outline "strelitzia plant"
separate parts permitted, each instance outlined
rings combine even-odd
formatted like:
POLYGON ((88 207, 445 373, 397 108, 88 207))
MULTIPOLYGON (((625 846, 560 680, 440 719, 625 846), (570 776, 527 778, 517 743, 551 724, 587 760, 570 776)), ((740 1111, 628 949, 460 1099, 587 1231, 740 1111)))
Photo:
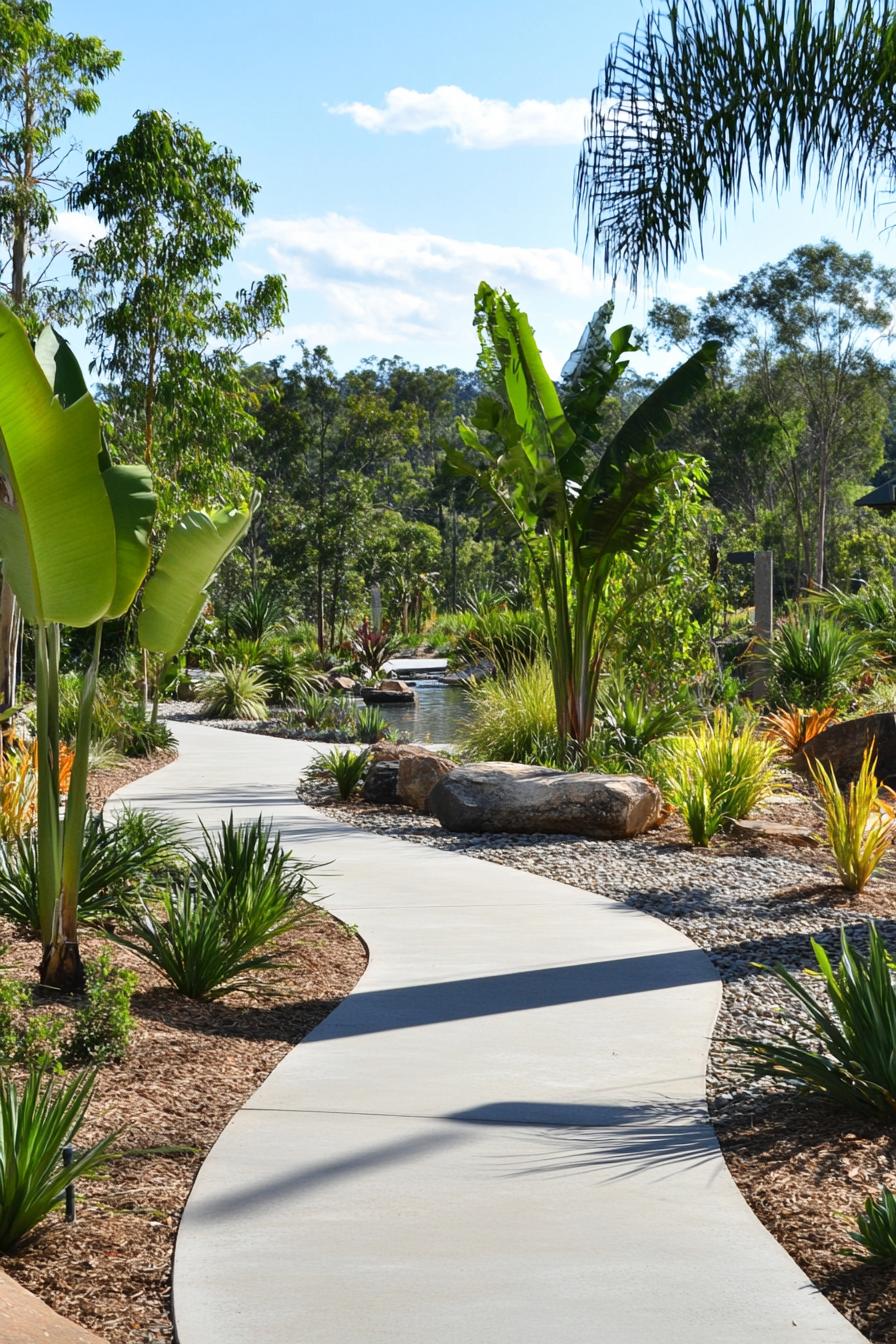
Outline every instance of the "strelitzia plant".
MULTIPOLYGON (((157 505, 150 470, 144 465, 113 465, 104 449, 98 412, 72 351, 56 332, 46 327, 33 348, 22 324, 10 309, 0 304, 0 472, 6 485, 0 511, 0 557, 6 577, 34 634, 38 760, 37 828, 39 909, 42 943, 41 982, 63 990, 79 990, 85 981, 77 940, 77 909, 85 828, 90 740, 104 624, 128 612, 144 582, 151 558, 150 536, 157 505), (61 625, 93 629, 92 655, 81 685, 75 748, 64 818, 60 825, 59 728, 59 653, 61 625)), ((172 655, 185 642, 205 600, 205 590, 218 566, 249 525, 252 505, 210 513, 193 511, 174 525, 146 593, 138 630, 143 646, 153 651, 172 655)))
POLYGON ((702 460, 660 445, 678 411, 704 386, 720 345, 709 341, 651 392, 612 436, 603 437, 603 406, 627 366, 627 355, 636 350, 630 325, 606 335, 609 307, 596 314, 557 387, 546 371, 529 320, 511 296, 482 283, 476 297, 475 319, 482 347, 482 364, 489 389, 477 402, 472 419, 457 422, 464 449, 448 451, 452 468, 473 478, 518 535, 528 555, 544 620, 559 737, 575 757, 592 735, 597 689, 610 628, 602 618, 605 593, 617 557, 641 553, 660 526, 669 492, 699 491, 706 475, 702 460))

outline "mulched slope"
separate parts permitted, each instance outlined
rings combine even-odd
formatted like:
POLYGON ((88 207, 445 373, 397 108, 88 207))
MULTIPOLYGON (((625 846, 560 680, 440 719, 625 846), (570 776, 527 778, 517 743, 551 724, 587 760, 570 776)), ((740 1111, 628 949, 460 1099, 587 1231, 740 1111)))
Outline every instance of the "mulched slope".
MULTIPOLYGON (((110 946, 115 961, 136 971, 140 979, 132 1006, 137 1025, 127 1059, 121 1065, 102 1068, 81 1141, 89 1142, 111 1131, 121 1135, 117 1147, 125 1155, 110 1165, 102 1179, 77 1184, 77 1220, 72 1227, 53 1214, 19 1253, 0 1258, 0 1266, 62 1314, 114 1344, 155 1344, 173 1339, 170 1311, 170 1267, 178 1219, 202 1159, 230 1118, 284 1056, 349 993, 366 967, 366 950, 358 937, 318 906, 312 919, 281 939, 277 949, 285 966, 267 978, 271 993, 262 998, 234 993, 212 1004, 195 1003, 175 993, 159 975, 133 955, 82 929, 81 948, 86 960, 110 946)), ((0 919, 0 943, 7 946, 0 965, 6 973, 34 983, 40 948, 0 919)), ((95 807, 121 785, 172 758, 160 752, 153 765, 141 760, 97 775, 92 779, 91 800, 95 807)), ((78 1005, 38 991, 34 1008, 69 1014, 78 1005)))
MULTIPOLYGON (((743 1194, 763 1222, 831 1301, 875 1344, 896 1344, 896 1275, 844 1255, 856 1214, 869 1194, 877 1194, 883 1182, 896 1190, 896 1123, 858 1117, 768 1083, 746 1082, 733 1066, 730 1036, 763 1034, 788 996, 754 962, 782 962, 798 973, 813 964, 808 936, 815 935, 836 957, 841 923, 861 947, 870 915, 876 917, 891 947, 896 948, 896 863, 892 860, 863 896, 853 897, 838 885, 826 849, 795 848, 777 841, 716 840, 709 850, 694 850, 679 818, 671 817, 662 827, 635 840, 602 843, 571 836, 477 836, 448 834, 432 819, 405 808, 338 802, 319 785, 302 781, 303 800, 365 829, 538 873, 629 903, 680 928, 711 956, 724 983, 723 1005, 711 1050, 707 1082, 710 1108, 725 1157, 743 1194)), ((820 813, 802 788, 797 797, 776 800, 763 811, 771 820, 819 828, 820 813)))

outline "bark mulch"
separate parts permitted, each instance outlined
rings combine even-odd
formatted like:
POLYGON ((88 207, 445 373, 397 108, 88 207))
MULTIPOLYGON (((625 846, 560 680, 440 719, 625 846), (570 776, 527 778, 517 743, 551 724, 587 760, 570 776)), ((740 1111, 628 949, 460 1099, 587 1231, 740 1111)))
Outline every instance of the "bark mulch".
POLYGON ((88 781, 88 802, 92 811, 100 810, 108 798, 115 792, 131 782, 153 772, 174 761, 178 755, 176 749, 157 750, 146 757, 130 758, 123 758, 119 764, 91 772, 88 781))
MULTIPOLYGON (((283 937, 277 947, 283 967, 266 975, 263 996, 236 992, 210 1004, 191 1001, 174 992, 158 973, 127 951, 83 929, 81 945, 86 962, 108 947, 116 963, 137 971, 140 982, 132 1004, 136 1027, 125 1062, 102 1068, 80 1143, 115 1131, 117 1157, 98 1180, 78 1182, 76 1222, 66 1226, 61 1214, 52 1214, 17 1253, 0 1258, 0 1266, 61 1314, 102 1336, 110 1344, 155 1344, 173 1339, 170 1311, 170 1268, 178 1219, 202 1159, 232 1115, 270 1072, 275 1065, 350 992, 366 966, 366 950, 358 937, 318 905, 309 909, 309 920, 283 937)), ((0 943, 7 945, 0 964, 4 974, 34 983, 40 948, 0 920, 0 943)), ((94 807, 123 783, 146 772, 146 762, 128 762, 129 773, 106 771, 92 783, 94 807)), ((67 1015, 79 1005, 36 992, 34 1009, 67 1015)))

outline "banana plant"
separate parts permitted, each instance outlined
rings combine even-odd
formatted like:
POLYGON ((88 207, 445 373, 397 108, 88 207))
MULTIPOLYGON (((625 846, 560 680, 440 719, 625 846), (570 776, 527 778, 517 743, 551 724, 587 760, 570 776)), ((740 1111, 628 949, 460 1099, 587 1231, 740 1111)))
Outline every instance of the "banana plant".
MULTIPOLYGON (((86 813, 90 737, 104 622, 127 613, 144 581, 151 559, 150 535, 157 505, 148 467, 111 464, 103 446, 98 412, 71 350, 58 334, 46 328, 33 349, 23 326, 9 309, 0 303, 0 469, 8 484, 11 503, 0 505, 0 555, 6 576, 35 637, 38 758, 38 887, 43 954, 40 981, 60 989, 77 991, 84 981, 77 939, 77 904, 86 813), (94 630, 92 657, 82 683, 74 762, 63 820, 60 824, 58 704, 59 628, 62 624, 94 630)), ((177 582, 170 591, 154 580, 153 598, 159 614, 186 637, 214 570, 248 525, 251 513, 248 503, 228 523, 223 545, 214 515, 198 527, 206 539, 189 568, 162 554, 158 571, 177 569, 177 582)))
POLYGON ((659 526, 668 493, 701 485, 703 461, 661 445, 675 414, 704 386, 720 344, 708 342, 653 390, 610 438, 602 434, 603 407, 635 347, 630 325, 606 335, 610 307, 598 311, 566 366, 559 388, 546 372, 529 320, 511 296, 482 283, 477 293, 475 318, 488 390, 478 399, 471 420, 457 421, 463 447, 448 450, 451 468, 474 479, 519 536, 527 551, 545 621, 559 738, 574 757, 592 733, 600 673, 609 631, 600 627, 605 593, 617 557, 642 552, 659 526))

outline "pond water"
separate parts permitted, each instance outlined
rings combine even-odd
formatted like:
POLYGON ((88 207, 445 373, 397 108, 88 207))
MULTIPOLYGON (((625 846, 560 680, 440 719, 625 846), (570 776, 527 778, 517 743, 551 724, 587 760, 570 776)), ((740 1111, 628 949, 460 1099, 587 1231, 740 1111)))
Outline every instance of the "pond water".
POLYGON ((469 705, 467 694, 462 688, 435 683, 417 682, 414 686, 417 698, 413 703, 376 706, 392 728, 412 741, 422 743, 431 742, 443 744, 454 743, 468 719, 469 705))

